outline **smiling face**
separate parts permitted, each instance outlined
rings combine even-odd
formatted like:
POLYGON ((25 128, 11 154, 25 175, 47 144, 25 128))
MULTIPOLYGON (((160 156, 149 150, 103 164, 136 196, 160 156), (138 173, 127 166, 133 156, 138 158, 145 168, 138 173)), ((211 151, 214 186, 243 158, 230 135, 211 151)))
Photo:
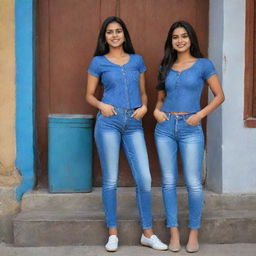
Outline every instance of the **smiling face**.
POLYGON ((189 51, 190 51, 191 42, 188 34, 186 30, 182 27, 178 27, 173 31, 172 38, 172 45, 173 49, 177 51, 179 53, 183 53, 189 51))
POLYGON ((105 36, 106 41, 109 46, 114 48, 122 46, 123 42, 124 44, 125 38, 124 33, 122 27, 119 23, 115 22, 113 22, 109 24, 106 29, 105 36))

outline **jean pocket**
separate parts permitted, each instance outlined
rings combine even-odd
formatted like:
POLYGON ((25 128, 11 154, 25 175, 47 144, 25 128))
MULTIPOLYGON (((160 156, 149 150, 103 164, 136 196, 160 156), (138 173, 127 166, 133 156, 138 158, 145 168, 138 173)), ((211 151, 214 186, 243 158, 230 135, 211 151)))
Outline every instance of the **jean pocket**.
POLYGON ((200 125, 200 121, 198 124, 194 125, 189 124, 187 121, 192 114, 190 114, 190 115, 184 118, 184 121, 188 126, 195 127, 200 125))
POLYGON ((102 118, 106 119, 110 119, 117 115, 118 114, 113 114, 109 116, 107 116, 103 115, 100 111, 97 115, 97 119, 102 119, 102 118))
POLYGON ((111 114, 113 115, 107 116, 101 115, 106 118, 111 118, 117 115, 115 114, 111 114))
POLYGON ((161 121, 157 121, 158 124, 162 124, 166 122, 168 120, 165 120, 161 121))
POLYGON ((185 122, 188 126, 195 127, 200 125, 200 123, 196 124, 197 125, 193 125, 189 124, 185 119, 185 122))
POLYGON ((187 127, 194 128, 198 128, 199 127, 200 129, 201 123, 202 122, 197 123, 196 125, 192 125, 187 122, 187 119, 185 120, 184 121, 187 127))
POLYGON ((142 118, 140 119, 135 118, 137 117, 132 116, 131 118, 137 121, 141 122, 142 120, 142 118))

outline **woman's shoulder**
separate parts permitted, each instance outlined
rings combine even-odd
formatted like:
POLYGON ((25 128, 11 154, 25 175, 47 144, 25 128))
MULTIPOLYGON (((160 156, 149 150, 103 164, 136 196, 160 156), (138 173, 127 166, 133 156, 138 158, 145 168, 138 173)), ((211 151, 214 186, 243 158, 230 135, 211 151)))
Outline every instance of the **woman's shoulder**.
POLYGON ((102 65, 101 64, 104 60, 104 56, 95 56, 91 59, 90 64, 91 67, 97 66, 98 68, 102 65))
POLYGON ((131 58, 133 58, 135 60, 140 60, 144 58, 140 55, 138 54, 133 53, 135 54, 129 54, 131 58))
POLYGON ((89 64, 88 70, 88 74, 89 73, 97 77, 99 77, 102 71, 102 64, 101 66, 102 59, 101 61, 102 56, 94 56, 91 60, 89 64))
POLYGON ((210 59, 204 58, 200 58, 200 69, 202 73, 204 79, 207 80, 211 75, 216 74, 216 70, 214 65, 212 61, 210 59))
POLYGON ((95 56, 90 60, 93 62, 97 62, 101 61, 104 57, 105 56, 95 56))
POLYGON ((212 64, 212 61, 210 59, 206 58, 198 58, 199 62, 203 65, 212 64))
POLYGON ((198 58, 198 63, 199 63, 198 67, 203 70, 211 69, 215 69, 215 67, 213 63, 210 59, 206 58, 198 58))
POLYGON ((143 59, 141 55, 137 54, 130 54, 131 62, 130 60, 130 65, 131 65, 139 69, 140 73, 144 72, 146 71, 146 67, 143 59))
POLYGON ((141 55, 137 54, 129 54, 132 61, 130 61, 134 64, 141 66, 142 64, 142 66, 146 65, 144 63, 143 57, 141 55))

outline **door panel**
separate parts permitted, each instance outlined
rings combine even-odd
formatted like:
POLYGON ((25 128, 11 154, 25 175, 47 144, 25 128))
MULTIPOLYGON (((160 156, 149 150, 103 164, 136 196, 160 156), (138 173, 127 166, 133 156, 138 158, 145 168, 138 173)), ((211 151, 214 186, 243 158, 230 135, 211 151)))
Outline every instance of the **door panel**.
MULTIPOLYGON (((204 0, 95 0, 38 0, 37 11, 37 93, 38 159, 38 186, 47 187, 47 116, 51 113, 71 113, 96 114, 96 110, 85 102, 84 98, 86 83, 86 73, 88 65, 94 53, 101 24, 106 17, 114 15, 120 16, 125 22, 128 28, 136 53, 141 54, 147 67, 146 78, 146 85, 149 101, 148 106, 149 110, 143 121, 151 168, 153 183, 154 187, 160 184, 160 172, 153 138, 155 122, 152 115, 157 93, 155 89, 158 68, 163 52, 164 45, 170 25, 177 20, 187 20, 194 26, 197 32, 202 50, 206 55, 208 43, 208 14, 209 2, 204 0)), ((121 152, 119 179, 119 186, 132 186, 133 182, 128 165, 123 153, 121 152)), ((101 174, 98 156, 94 147, 94 186, 101 186, 101 174)), ((203 94, 203 104, 207 103, 207 93, 203 94)), ((96 96, 101 97, 102 92, 100 86, 96 96)), ((182 185, 182 171, 178 182, 182 185)))

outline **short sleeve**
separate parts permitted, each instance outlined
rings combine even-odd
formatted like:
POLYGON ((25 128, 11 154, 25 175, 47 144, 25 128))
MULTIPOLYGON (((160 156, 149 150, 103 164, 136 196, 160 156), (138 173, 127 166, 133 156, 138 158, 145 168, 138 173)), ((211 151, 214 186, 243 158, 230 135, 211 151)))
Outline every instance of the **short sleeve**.
POLYGON ((138 56, 140 57, 139 62, 139 72, 141 73, 145 72, 147 68, 146 67, 144 63, 144 61, 142 57, 143 56, 138 56))
POLYGON ((205 60, 203 64, 203 79, 206 80, 212 76, 214 74, 216 74, 216 72, 215 68, 213 64, 210 60, 206 59, 205 60))
POLYGON ((89 67, 87 72, 92 75, 96 77, 100 77, 100 66, 96 57, 94 57, 91 62, 90 61, 89 67))

